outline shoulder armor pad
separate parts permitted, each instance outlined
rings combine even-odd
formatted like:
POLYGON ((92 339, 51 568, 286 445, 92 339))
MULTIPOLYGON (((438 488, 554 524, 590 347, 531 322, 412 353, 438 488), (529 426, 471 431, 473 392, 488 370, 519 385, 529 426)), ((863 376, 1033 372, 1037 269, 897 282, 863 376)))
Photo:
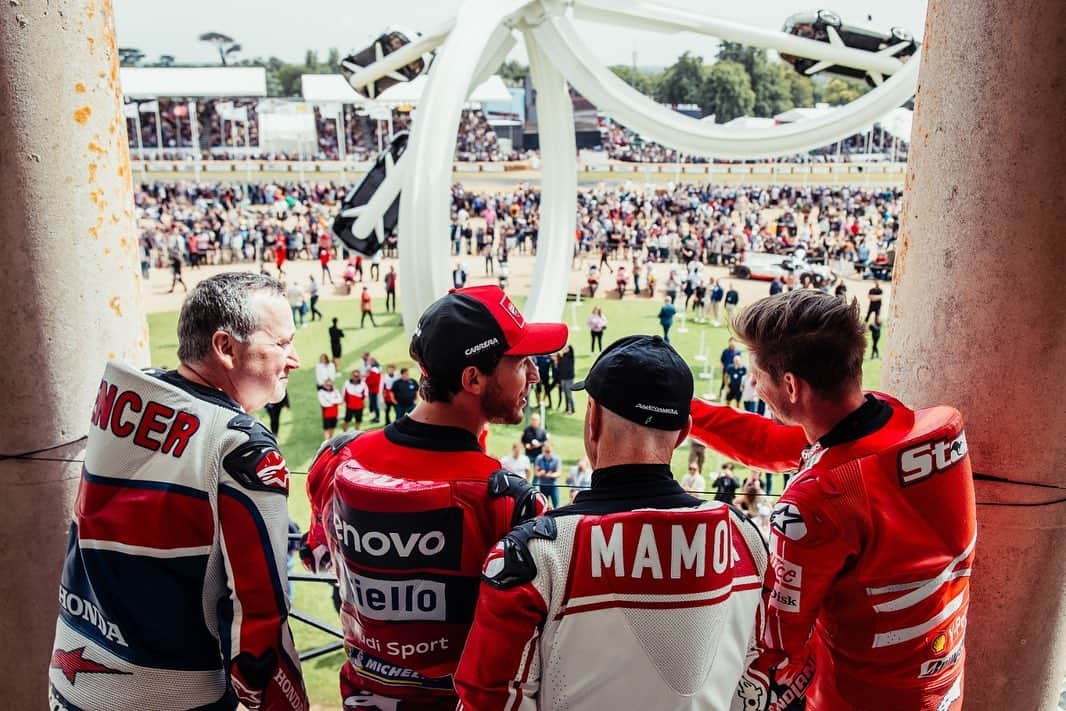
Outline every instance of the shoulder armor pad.
POLYGON ((311 461, 311 470, 315 467, 326 452, 335 455, 358 436, 363 433, 358 430, 353 432, 340 434, 333 437, 322 444, 311 461))
POLYGON ((337 454, 341 449, 359 436, 363 432, 359 431, 354 431, 349 433, 344 433, 335 436, 323 444, 322 450, 329 446, 332 454, 337 454))
POLYGON ((228 428, 244 432, 248 439, 226 455, 221 462, 224 470, 246 489, 288 494, 289 474, 286 463, 278 449, 274 435, 255 418, 245 414, 238 414, 229 421, 228 428))
POLYGON ((537 515, 536 498, 537 491, 527 480, 504 469, 500 469, 493 472, 489 477, 489 494, 491 498, 498 498, 504 496, 508 496, 514 500, 514 507, 511 522, 511 526, 517 526, 537 515))
POLYGON ((312 463, 316 461, 328 450, 334 455, 338 453, 345 446, 352 441, 362 433, 361 431, 354 431, 336 435, 323 443, 318 450, 312 459, 312 463))
POLYGON ((557 526, 551 517, 541 516, 522 523, 505 536, 490 552, 483 569, 482 580, 499 589, 506 589, 532 581, 536 577, 537 569, 528 547, 529 541, 535 538, 554 540, 557 535, 557 526))
POLYGON ((272 433, 257 418, 245 413, 241 413, 232 417, 227 424, 227 428, 247 433, 250 437, 254 439, 259 435, 266 435, 271 441, 276 441, 272 433))

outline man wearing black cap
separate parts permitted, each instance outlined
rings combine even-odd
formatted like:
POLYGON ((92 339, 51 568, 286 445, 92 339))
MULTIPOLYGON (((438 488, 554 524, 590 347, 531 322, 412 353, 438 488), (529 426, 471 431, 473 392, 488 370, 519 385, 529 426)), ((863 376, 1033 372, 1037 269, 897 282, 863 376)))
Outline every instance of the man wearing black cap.
POLYGON ((748 647, 753 642, 768 552, 755 525, 721 502, 706 502, 683 491, 668 468, 674 451, 689 433, 692 372, 675 350, 660 337, 632 336, 616 341, 598 357, 586 380, 573 386, 589 393, 584 430, 585 449, 594 469, 591 489, 578 494, 574 503, 519 525, 488 554, 475 619, 455 680, 463 708, 487 711, 498 709, 727 709, 736 697, 748 647))
POLYGON ((567 340, 566 325, 528 323, 501 289, 491 285, 454 290, 430 306, 420 317, 409 350, 422 372, 416 409, 384 429, 329 442, 317 456, 307 481, 313 519, 302 555, 312 568, 322 568, 325 560, 339 561, 338 579, 342 598, 341 615, 348 658, 340 673, 344 707, 391 709, 455 709, 456 703, 452 677, 473 618, 480 564, 492 545, 514 525, 544 510, 544 501, 526 480, 503 470, 499 462, 483 453, 477 441, 488 423, 519 424, 530 388, 539 378, 530 356, 560 350, 567 340))

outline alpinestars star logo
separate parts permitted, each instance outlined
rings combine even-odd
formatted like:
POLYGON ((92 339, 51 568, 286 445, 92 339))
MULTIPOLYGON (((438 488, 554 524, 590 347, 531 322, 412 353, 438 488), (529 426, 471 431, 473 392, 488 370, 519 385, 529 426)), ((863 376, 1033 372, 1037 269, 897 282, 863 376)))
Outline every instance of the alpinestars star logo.
POLYGON ((797 541, 803 538, 807 532, 806 524, 798 508, 792 503, 783 502, 778 504, 773 510, 770 521, 771 527, 790 540, 797 541))
POLYGON ((59 649, 54 650, 49 667, 61 670, 64 675, 72 685, 76 682, 77 673, 100 673, 127 675, 131 673, 107 667, 97 662, 84 658, 85 647, 67 651, 59 649))
POLYGON ((264 485, 273 488, 288 491, 289 475, 285 461, 277 451, 271 450, 261 458, 256 467, 257 476, 264 485))

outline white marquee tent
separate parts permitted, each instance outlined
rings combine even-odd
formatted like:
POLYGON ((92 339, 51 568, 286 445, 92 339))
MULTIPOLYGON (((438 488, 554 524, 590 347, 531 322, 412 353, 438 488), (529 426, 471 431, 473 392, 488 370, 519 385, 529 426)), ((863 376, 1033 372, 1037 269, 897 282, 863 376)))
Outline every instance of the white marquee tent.
MULTIPOLYGON (((310 103, 335 102, 343 103, 370 104, 375 103, 390 106, 410 105, 415 107, 420 101, 428 79, 424 74, 411 81, 397 84, 384 91, 373 101, 365 98, 355 92, 341 75, 303 75, 301 79, 303 98, 310 103)), ((502 102, 511 102, 511 95, 503 81, 498 75, 493 75, 474 89, 468 99, 469 103, 502 102)))
POLYGON ((190 97, 266 97, 266 70, 261 67, 200 67, 196 68, 120 68, 120 81, 125 98, 190 97))

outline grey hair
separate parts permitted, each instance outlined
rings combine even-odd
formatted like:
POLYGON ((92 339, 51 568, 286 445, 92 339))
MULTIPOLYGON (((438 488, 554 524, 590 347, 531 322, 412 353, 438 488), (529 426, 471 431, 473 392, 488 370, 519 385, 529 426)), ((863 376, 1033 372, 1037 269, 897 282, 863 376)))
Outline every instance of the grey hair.
POLYGON ((178 359, 183 363, 197 363, 206 358, 212 350, 212 338, 217 331, 224 331, 239 341, 245 341, 260 325, 259 315, 250 302, 252 294, 261 293, 271 295, 284 296, 284 285, 271 276, 249 272, 231 272, 216 275, 202 281, 190 292, 183 304, 178 321, 178 359))

